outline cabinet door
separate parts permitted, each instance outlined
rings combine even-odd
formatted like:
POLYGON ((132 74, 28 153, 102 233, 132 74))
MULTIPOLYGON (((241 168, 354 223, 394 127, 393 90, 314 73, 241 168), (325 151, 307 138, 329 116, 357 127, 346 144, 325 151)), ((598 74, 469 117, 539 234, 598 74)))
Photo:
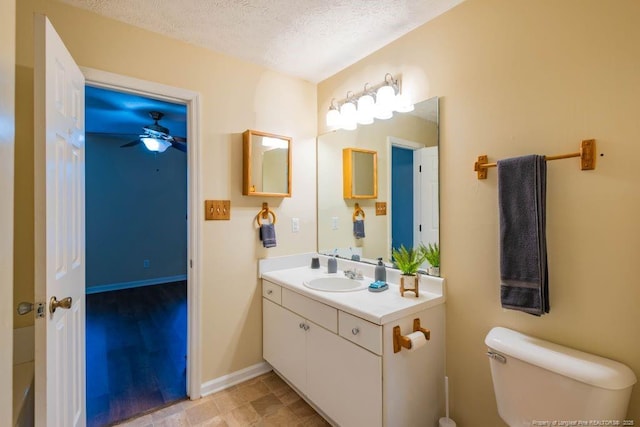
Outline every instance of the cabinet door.
POLYGON ((380 357, 310 322, 310 327, 307 333, 307 396, 331 418, 342 427, 382 426, 382 365, 380 357))
POLYGON ((263 299, 263 358, 268 362, 289 381, 302 392, 306 393, 307 382, 306 377, 306 357, 305 340, 306 331, 299 325, 308 323, 301 317, 264 298, 263 299))

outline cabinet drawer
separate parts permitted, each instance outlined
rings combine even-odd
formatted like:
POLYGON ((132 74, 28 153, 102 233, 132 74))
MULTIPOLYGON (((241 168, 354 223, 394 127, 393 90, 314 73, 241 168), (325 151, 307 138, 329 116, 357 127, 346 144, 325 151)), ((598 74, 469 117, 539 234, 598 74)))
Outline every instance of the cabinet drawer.
POLYGON ((342 311, 339 311, 339 334, 343 337, 361 346, 378 355, 382 355, 382 327, 342 311))
POLYGON ((294 292, 287 289, 282 289, 282 305, 290 310, 323 327, 334 333, 338 332, 337 326, 338 322, 337 309, 311 299, 294 292))
POLYGON ((282 288, 278 285, 272 283, 264 280, 262 282, 262 293, 263 297, 268 299, 280 305, 282 301, 282 295, 281 290, 282 288))

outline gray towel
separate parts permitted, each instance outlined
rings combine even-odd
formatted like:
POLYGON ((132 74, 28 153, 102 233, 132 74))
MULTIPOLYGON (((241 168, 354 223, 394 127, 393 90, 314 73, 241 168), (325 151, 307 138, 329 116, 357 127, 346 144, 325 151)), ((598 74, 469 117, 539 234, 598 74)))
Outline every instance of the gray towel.
POLYGON ((269 223, 267 224, 262 224, 260 227, 260 239, 263 243, 263 246, 266 248, 276 247, 276 241, 275 228, 273 223, 269 223))
POLYGON ((501 297, 502 307, 522 311, 539 316, 549 312, 547 257, 546 242, 546 162, 544 156, 530 155, 498 161, 499 212, 500 216, 500 249, 501 297))
POLYGON ((353 232, 356 239, 358 239, 365 238, 365 227, 364 220, 355 220, 353 223, 353 232))

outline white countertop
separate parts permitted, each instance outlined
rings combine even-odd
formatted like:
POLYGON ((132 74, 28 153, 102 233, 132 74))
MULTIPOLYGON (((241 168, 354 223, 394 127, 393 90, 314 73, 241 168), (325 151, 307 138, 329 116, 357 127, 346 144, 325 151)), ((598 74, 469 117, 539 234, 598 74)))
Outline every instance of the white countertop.
MULTIPOLYGON (((385 324, 431 307, 443 304, 445 300, 443 289, 444 283, 443 279, 429 276, 421 276, 420 281, 419 298, 412 291, 406 291, 404 297, 400 296, 399 285, 388 281, 394 279, 387 274, 389 289, 382 292, 371 292, 367 289, 348 292, 339 292, 319 291, 306 287, 303 282, 322 277, 344 277, 343 271, 345 267, 350 268, 362 266, 362 264, 353 264, 349 261, 339 262, 339 273, 327 274, 326 261, 322 260, 322 265, 320 269, 312 269, 308 266, 287 268, 261 272, 262 278, 322 303, 326 304, 379 325, 385 324)), ((366 267, 364 272, 365 276, 364 281, 370 283, 375 280, 365 275, 369 274, 366 267)))

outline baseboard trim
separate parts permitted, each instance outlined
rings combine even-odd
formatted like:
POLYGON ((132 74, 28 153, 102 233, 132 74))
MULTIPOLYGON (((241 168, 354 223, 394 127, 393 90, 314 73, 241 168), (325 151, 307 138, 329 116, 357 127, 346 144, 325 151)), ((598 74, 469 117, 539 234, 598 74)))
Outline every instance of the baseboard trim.
POLYGON ((161 284, 187 280, 187 274, 179 275, 134 281, 92 286, 86 287, 85 294, 92 294, 110 291, 141 287, 161 284))
POLYGON ((253 378, 268 372, 272 370, 272 367, 266 362, 263 362, 256 364, 224 376, 206 382, 201 385, 201 394, 203 397, 225 389, 242 382, 253 378))

